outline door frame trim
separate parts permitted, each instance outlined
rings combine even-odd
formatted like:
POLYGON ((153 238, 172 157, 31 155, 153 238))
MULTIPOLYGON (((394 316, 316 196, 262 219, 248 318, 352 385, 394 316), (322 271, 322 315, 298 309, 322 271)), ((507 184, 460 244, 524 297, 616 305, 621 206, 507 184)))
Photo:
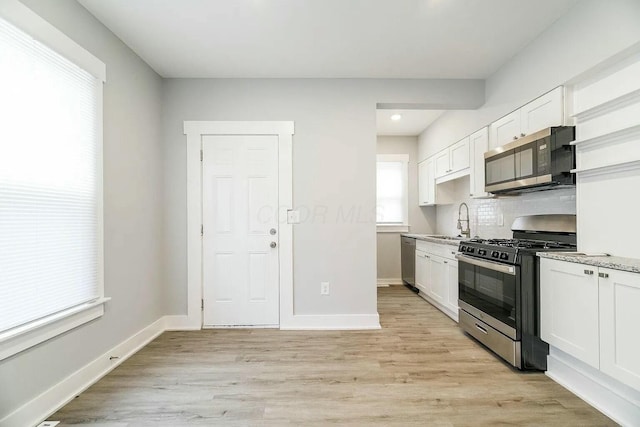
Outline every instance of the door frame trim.
POLYGON ((294 128, 294 121, 184 121, 184 132, 187 144, 187 324, 192 329, 203 329, 203 314, 201 308, 201 302, 203 295, 203 267, 201 226, 202 222, 202 170, 201 153, 203 137, 213 135, 273 135, 278 137, 278 192, 279 242, 279 324, 282 329, 293 323, 294 312, 293 301, 293 226, 287 222, 287 211, 293 209, 293 178, 292 147, 294 128))

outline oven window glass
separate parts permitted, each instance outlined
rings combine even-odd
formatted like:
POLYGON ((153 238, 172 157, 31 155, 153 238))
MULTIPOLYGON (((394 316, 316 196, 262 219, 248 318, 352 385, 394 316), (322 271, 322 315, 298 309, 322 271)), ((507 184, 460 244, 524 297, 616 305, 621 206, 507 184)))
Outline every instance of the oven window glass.
POLYGON ((459 264, 459 299, 465 302, 511 327, 516 328, 516 276, 510 275, 485 268, 472 265, 461 261, 459 264))
POLYGON ((512 149, 510 153, 503 156, 494 158, 487 160, 485 165, 486 169, 486 185, 490 185, 514 180, 515 176, 515 160, 514 158, 515 154, 512 149))

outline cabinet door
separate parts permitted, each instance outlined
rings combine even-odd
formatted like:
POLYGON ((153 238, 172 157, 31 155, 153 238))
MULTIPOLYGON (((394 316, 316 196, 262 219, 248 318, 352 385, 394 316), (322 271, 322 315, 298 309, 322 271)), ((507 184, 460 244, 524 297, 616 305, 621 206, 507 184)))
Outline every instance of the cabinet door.
POLYGON ((446 306, 451 312, 455 314, 455 319, 459 318, 458 317, 458 260, 445 260, 446 264, 447 290, 447 295, 446 306))
POLYGON ((469 137, 467 137, 462 140, 451 146, 449 155, 450 157, 450 172, 456 172, 464 169, 469 168, 470 164, 469 137))
POLYGON ((422 251, 416 250, 415 259, 415 286, 422 292, 428 295, 429 294, 429 290, 427 286, 428 266, 428 261, 427 254, 422 251))
POLYGON ((426 160, 418 163, 418 183, 419 201, 419 205, 422 206, 429 205, 431 200, 430 195, 429 186, 428 165, 426 160))
POLYGON ((640 274, 600 268, 599 272, 600 310, 600 368, 603 372, 640 391, 640 334, 637 329, 640 324, 640 274))
POLYGON ((528 135, 536 132, 548 127, 561 125, 563 122, 563 114, 564 110, 563 103, 563 87, 558 87, 552 91, 538 98, 521 108, 521 131, 520 135, 528 135))
POLYGON ((488 128, 486 127, 470 135, 470 152, 471 156, 470 163, 470 197, 487 197, 490 195, 484 191, 485 183, 485 175, 484 154, 488 149, 488 128))
POLYGON ((489 149, 491 150, 506 144, 518 138, 521 132, 520 130, 521 126, 520 109, 513 112, 492 123, 490 126, 489 149))
POLYGON ((446 149, 439 153, 435 157, 435 177, 438 178, 445 175, 450 172, 451 169, 450 166, 449 149, 446 149))
POLYGON ((429 296, 435 301, 444 305, 447 298, 447 284, 445 259, 439 256, 434 255, 430 255, 430 270, 429 283, 430 289, 429 296))
POLYGON ((573 356, 594 367, 599 370, 599 344, 598 285, 597 268, 580 264, 547 259, 542 258, 540 264, 540 314, 541 338, 549 344, 573 356))

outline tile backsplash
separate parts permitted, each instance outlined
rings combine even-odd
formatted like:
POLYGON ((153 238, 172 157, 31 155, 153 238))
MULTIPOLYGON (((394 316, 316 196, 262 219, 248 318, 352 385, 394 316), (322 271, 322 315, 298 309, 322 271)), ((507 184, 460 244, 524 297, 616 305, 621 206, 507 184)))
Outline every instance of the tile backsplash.
MULTIPOLYGON (((437 234, 456 235, 460 233, 456 227, 457 223, 459 204, 465 202, 469 207, 471 235, 486 238, 512 238, 511 226, 516 217, 527 215, 544 214, 576 214, 576 195, 575 188, 567 188, 529 193, 516 196, 506 196, 484 199, 470 199, 469 194, 469 176, 458 179, 449 185, 454 199, 454 205, 437 205, 437 234)), ((465 211, 462 207, 462 217, 465 218, 465 211)))

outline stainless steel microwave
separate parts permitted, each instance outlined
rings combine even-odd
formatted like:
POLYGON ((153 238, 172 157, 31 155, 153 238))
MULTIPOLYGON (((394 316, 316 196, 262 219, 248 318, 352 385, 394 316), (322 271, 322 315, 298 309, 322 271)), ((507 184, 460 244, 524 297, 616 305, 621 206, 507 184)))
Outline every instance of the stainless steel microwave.
POLYGON ((571 173, 575 166, 575 154, 574 147, 570 144, 575 138, 575 126, 563 126, 561 127, 551 127, 521 138, 484 154, 485 164, 485 191, 492 193, 522 192, 544 190, 559 186, 575 186, 575 174, 571 173))

